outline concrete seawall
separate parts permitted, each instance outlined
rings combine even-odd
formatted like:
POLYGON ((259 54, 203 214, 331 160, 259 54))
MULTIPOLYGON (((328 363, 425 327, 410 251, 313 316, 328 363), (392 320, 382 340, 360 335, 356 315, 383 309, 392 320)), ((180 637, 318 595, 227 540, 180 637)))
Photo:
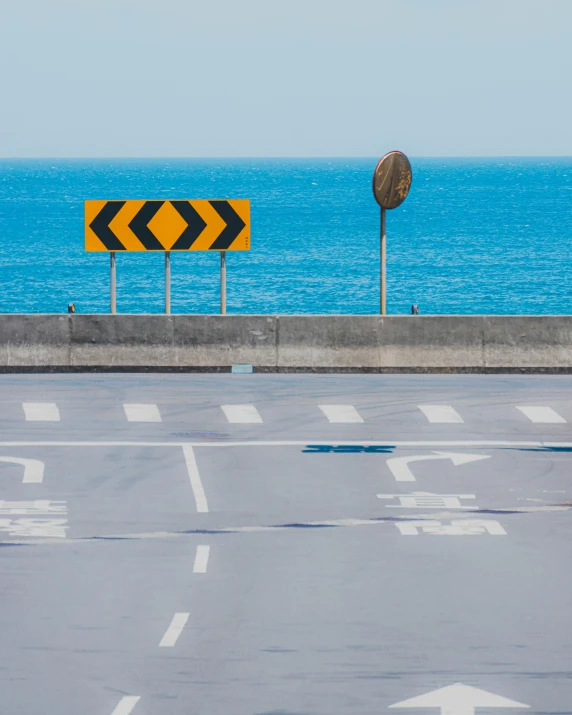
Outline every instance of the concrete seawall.
POLYGON ((252 363, 255 369, 269 371, 450 371, 497 372, 507 371, 572 372, 572 316, 368 316, 334 315, 307 316, 213 315, 6 315, 0 315, 0 371, 138 370, 223 370, 236 363, 252 363))

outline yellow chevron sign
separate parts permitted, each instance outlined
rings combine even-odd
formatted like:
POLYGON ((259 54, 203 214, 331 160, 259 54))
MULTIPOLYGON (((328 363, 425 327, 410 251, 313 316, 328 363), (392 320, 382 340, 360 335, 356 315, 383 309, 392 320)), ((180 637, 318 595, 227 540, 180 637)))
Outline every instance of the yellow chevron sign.
POLYGON ((250 201, 242 199, 232 200, 130 200, 122 201, 90 200, 85 202, 85 250, 89 252, 136 251, 207 251, 250 250, 250 201))

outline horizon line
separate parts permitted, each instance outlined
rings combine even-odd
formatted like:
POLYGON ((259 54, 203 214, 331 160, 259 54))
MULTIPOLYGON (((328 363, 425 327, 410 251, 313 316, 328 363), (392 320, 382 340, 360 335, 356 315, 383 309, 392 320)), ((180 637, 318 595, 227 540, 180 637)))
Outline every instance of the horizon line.
MULTIPOLYGON (((341 155, 327 156, 323 155, 313 156, 260 156, 256 155, 248 156, 220 156, 213 155, 209 156, 28 156, 0 157, 0 162, 17 161, 251 161, 255 160, 270 161, 302 161, 315 160, 326 161, 337 160, 341 161, 348 160, 378 160, 381 155, 341 155)), ((427 160, 463 160, 472 159, 477 160, 500 159, 572 159, 572 154, 511 154, 503 155, 499 154, 483 155, 422 155, 408 154, 409 158, 427 160)))

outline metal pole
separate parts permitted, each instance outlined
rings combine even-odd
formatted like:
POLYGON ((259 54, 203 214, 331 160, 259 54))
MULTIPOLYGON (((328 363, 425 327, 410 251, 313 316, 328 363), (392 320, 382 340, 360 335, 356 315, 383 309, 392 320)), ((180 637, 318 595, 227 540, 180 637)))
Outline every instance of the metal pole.
POLYGON ((166 251, 165 254, 165 314, 171 314, 171 272, 170 251, 166 251))
POLYGON ((226 252, 221 250, 220 255, 221 259, 220 264, 220 314, 226 314, 226 252))
POLYGON ((113 250, 110 254, 110 292, 111 314, 116 314, 116 256, 113 250))
POLYGON ((382 207, 381 210, 380 249, 380 311, 381 315, 386 315, 386 210, 382 207))

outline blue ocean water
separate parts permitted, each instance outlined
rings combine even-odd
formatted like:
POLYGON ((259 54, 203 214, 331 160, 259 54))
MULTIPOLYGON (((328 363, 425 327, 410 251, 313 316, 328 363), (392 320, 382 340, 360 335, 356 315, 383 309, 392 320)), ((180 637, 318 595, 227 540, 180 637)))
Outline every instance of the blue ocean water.
MULTIPOLYGON (((167 198, 250 198, 252 216, 252 251, 228 253, 228 313, 377 313, 379 309, 379 210, 371 194, 371 177, 377 159, 315 160, 3 160, 0 167, 0 312, 64 312, 72 300, 80 313, 109 312, 109 255, 85 253, 83 246, 83 203, 84 199, 167 198)), ((388 213, 388 313, 407 313, 415 302, 423 313, 563 314, 572 312, 572 159, 501 159, 412 159, 413 183, 409 197, 401 207, 388 213)), ((172 255, 172 312, 177 313, 216 313, 219 305, 219 254, 191 253, 172 255)), ((117 254, 118 312, 162 313, 164 304, 163 254, 117 254)))

